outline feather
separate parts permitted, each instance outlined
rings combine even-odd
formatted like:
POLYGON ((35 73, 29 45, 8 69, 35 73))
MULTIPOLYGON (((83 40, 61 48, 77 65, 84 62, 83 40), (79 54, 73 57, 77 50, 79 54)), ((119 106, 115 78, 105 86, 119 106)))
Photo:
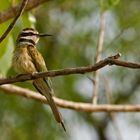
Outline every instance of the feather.
MULTIPOLYGON (((61 123, 62 126, 65 131, 66 131, 64 124, 64 122, 60 113, 54 101, 53 96, 53 89, 52 89, 50 80, 47 76, 47 78, 43 78, 35 79, 33 82, 33 84, 35 87, 39 92, 40 93, 45 96, 51 108, 55 118, 58 123, 61 123)), ((33 47, 32 46, 28 46, 28 52, 32 59, 33 64, 34 64, 37 71, 38 72, 47 71, 47 69, 43 58, 39 52, 33 47)))

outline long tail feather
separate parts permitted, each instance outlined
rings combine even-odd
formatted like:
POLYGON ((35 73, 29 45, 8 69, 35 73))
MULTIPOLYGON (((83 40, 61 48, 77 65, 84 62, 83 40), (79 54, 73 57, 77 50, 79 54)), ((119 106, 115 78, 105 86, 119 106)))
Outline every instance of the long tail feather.
POLYGON ((51 94, 52 90, 51 90, 48 82, 43 79, 37 79, 33 81, 33 84, 38 91, 47 98, 48 104, 49 104, 51 108, 55 118, 58 123, 61 123, 62 126, 65 131, 66 131, 66 129, 64 125, 64 122, 60 113, 52 97, 52 92, 51 94))

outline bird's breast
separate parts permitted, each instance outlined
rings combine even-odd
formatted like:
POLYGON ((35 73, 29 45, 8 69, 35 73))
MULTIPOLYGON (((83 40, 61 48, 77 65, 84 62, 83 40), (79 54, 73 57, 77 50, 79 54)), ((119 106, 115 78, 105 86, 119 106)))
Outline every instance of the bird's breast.
POLYGON ((15 70, 17 72, 21 74, 27 73, 31 73, 36 72, 36 69, 34 64, 33 63, 31 56, 30 56, 26 47, 21 47, 23 48, 16 48, 15 52, 14 53, 12 63, 15 70))

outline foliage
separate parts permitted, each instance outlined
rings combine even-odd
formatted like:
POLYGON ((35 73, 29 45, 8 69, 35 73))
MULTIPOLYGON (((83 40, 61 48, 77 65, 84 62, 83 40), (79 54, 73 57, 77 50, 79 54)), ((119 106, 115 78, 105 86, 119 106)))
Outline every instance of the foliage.
MULTIPOLYGON (((36 8, 27 12, 19 19, 11 33, 8 36, 0 45, 0 74, 4 76, 16 75, 11 65, 12 54, 17 35, 21 30, 22 28, 29 27, 35 27, 39 32, 52 34, 55 36, 41 39, 36 48, 41 52, 46 62, 48 69, 61 69, 69 67, 85 66, 94 63, 99 32, 99 19, 100 11, 106 10, 106 23, 105 40, 103 54, 103 58, 119 52, 123 54, 121 59, 136 62, 140 62, 140 46, 139 48, 140 40, 139 41, 140 33, 140 0, 135 0, 131 1, 125 0, 121 1, 117 0, 70 0, 59 0, 55 1, 51 1, 39 6, 36 8)), ((48 139, 54 140, 73 139, 95 139, 105 140, 110 139, 117 140, 111 136, 113 132, 116 138, 118 134, 114 126, 114 120, 113 122, 109 114, 99 113, 89 114, 60 109, 64 117, 68 132, 65 134, 61 128, 55 121, 51 112, 48 107, 37 102, 19 97, 6 95, 0 91, 0 140, 10 139, 19 140, 39 139, 43 140, 48 139)), ((112 95, 112 103, 123 103, 121 104, 138 103, 139 95, 140 75, 138 70, 134 71, 125 68, 113 67, 105 68, 101 71, 99 97, 99 103, 103 104, 108 102, 105 95, 109 90, 112 95)), ((88 77, 93 77, 93 73, 83 76, 79 75, 73 76, 67 76, 52 78, 55 95, 58 97, 74 101, 83 102, 91 102, 91 99, 94 88, 92 83, 88 77)), ((133 116, 134 115, 130 114, 126 117, 125 124, 129 124, 130 129, 134 129, 133 134, 126 135, 123 129, 128 129, 126 128, 120 128, 122 135, 126 138, 133 135, 136 139, 138 135, 136 128, 140 126, 140 120, 136 119, 137 123, 132 122, 133 116)), ((17 1, 9 0, 4 0, 0 6, 0 12, 14 4, 17 4, 17 1)), ((0 25, 0 34, 2 34, 10 23, 10 20, 0 25)), ((35 90, 29 82, 25 82, 23 83, 17 83, 17 85, 35 90)), ((117 120, 118 122, 123 119, 124 115, 116 115, 117 120)), ((118 125, 122 125, 119 122, 118 125)))

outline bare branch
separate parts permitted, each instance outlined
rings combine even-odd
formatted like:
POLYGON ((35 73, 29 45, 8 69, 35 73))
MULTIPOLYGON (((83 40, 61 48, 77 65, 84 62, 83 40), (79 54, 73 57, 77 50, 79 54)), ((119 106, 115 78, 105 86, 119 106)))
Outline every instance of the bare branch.
MULTIPOLYGON (((95 62, 99 62, 101 59, 101 55, 103 48, 104 39, 105 29, 105 17, 106 11, 105 11, 101 13, 100 20, 100 27, 99 36, 97 44, 97 48, 95 62)), ((99 71, 96 71, 95 74, 94 80, 95 82, 94 87, 93 96, 92 100, 93 104, 97 104, 98 95, 99 83, 99 71)))
MULTIPOLYGON (((110 112, 110 116, 114 127, 115 128, 116 136, 118 139, 119 140, 123 140, 122 133, 121 133, 119 125, 116 118, 116 113, 112 112, 110 112)), ((106 96, 108 104, 111 104, 112 102, 112 93, 110 85, 108 79, 103 76, 104 77, 102 77, 104 81, 105 91, 106 96)))
POLYGON ((20 16, 24 10, 24 9, 26 6, 28 2, 28 0, 23 0, 20 7, 19 12, 18 10, 17 14, 14 19, 8 27, 7 29, 0 38, 0 43, 4 40, 10 31, 11 31, 15 24, 17 20, 20 16))
MULTIPOLYGON (((0 12, 0 23, 2 23, 10 19, 11 18, 13 18, 17 13, 17 12, 19 9, 21 5, 20 3, 19 5, 17 5, 13 7, 12 7, 7 10, 3 12, 0 12)), ((29 0, 28 4, 26 5, 28 6, 26 6, 24 11, 27 11, 40 5, 41 4, 45 3, 46 2, 50 0, 29 0)))
POLYGON ((129 68, 134 69, 140 69, 140 64, 138 63, 127 62, 114 59, 116 55, 115 56, 109 57, 103 60, 99 61, 99 62, 92 66, 82 67, 74 68, 70 68, 59 70, 54 70, 50 71, 42 72, 31 74, 25 74, 19 75, 15 77, 6 78, 6 79, 1 78, 0 81, 0 85, 5 84, 13 83, 17 82, 28 81, 26 80, 31 80, 39 78, 48 77, 53 77, 65 75, 76 74, 84 74, 86 73, 95 71, 104 67, 107 65, 115 65, 129 68))
MULTIPOLYGON (((89 103, 85 103, 75 102, 65 100, 54 97, 54 99, 56 103, 59 107, 70 109, 78 111, 89 112, 140 112, 140 105, 111 105, 107 104, 99 105, 94 105, 89 103)), ((7 94, 23 96, 23 97, 36 100, 45 103, 47 103, 47 101, 45 97, 40 94, 39 94, 36 92, 30 91, 30 90, 15 86, 16 85, 7 85, 9 84, 0 86, 0 90, 4 91, 7 94)))

